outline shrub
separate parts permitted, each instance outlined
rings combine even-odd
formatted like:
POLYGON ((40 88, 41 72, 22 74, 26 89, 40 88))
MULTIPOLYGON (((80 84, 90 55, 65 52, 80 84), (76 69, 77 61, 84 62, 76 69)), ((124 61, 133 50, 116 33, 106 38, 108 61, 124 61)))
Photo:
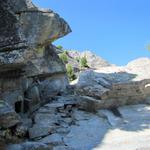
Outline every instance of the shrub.
POLYGON ((64 52, 67 56, 68 55, 68 51, 66 50, 64 50, 64 52))
POLYGON ((78 62, 80 62, 80 57, 77 57, 74 59, 78 62))
POLYGON ((59 58, 63 61, 64 64, 68 63, 68 57, 65 51, 63 53, 59 54, 59 58))
POLYGON ((86 56, 85 56, 81 58, 80 61, 80 65, 82 68, 87 67, 88 69, 89 65, 88 67, 86 56))
POLYGON ((73 68, 71 64, 67 64, 66 67, 68 77, 70 81, 72 81, 76 79, 76 76, 74 72, 73 68))
POLYGON ((57 48, 61 50, 62 49, 64 48, 60 45, 58 45, 57 48))

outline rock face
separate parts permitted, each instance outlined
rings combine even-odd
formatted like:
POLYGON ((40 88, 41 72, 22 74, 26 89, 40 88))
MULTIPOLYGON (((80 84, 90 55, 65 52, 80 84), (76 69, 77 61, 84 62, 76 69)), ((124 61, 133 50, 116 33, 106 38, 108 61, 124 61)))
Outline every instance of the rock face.
POLYGON ((1 31, 0 40, 0 98, 2 102, 0 104, 0 134, 2 133, 2 139, 0 135, 0 139, 5 142, 18 142, 22 136, 26 136, 29 125, 26 126, 25 123, 17 113, 19 113, 24 118, 42 105, 48 101, 50 101, 53 96, 59 95, 65 90, 68 85, 68 79, 67 79, 65 66, 59 58, 55 51, 55 47, 51 43, 55 40, 66 35, 71 32, 69 25, 57 14, 50 10, 46 10, 37 8, 30 0, 6 0, 0 2, 0 33, 1 31))
POLYGON ((129 68, 133 67, 132 68, 136 67, 134 68, 146 66, 150 65, 150 59, 146 57, 141 57, 143 58, 139 58, 132 61, 127 64, 127 67, 131 67, 129 68))
POLYGON ((1 2, 0 7, 1 22, 0 29, 1 33, 0 38, 0 83, 1 99, 5 100, 12 106, 17 109, 22 102, 28 109, 32 111, 33 107, 40 103, 40 101, 51 97, 64 90, 68 83, 67 78, 65 74, 66 70, 63 64, 55 52, 55 47, 50 44, 52 41, 68 34, 71 30, 67 23, 57 14, 50 10, 43 10, 38 8, 34 6, 30 0, 23 0, 13 1, 7 0, 1 2))
POLYGON ((25 44, 28 48, 31 45, 35 46, 40 45, 44 45, 49 43, 49 42, 61 37, 65 35, 71 31, 69 27, 66 22, 55 13, 53 11, 49 10, 41 10, 34 6, 30 0, 24 0, 18 1, 20 0, 14 1, 7 0, 1 2, 1 7, 0 5, 1 11, 1 28, 0 26, 1 34, 0 40, 1 46, 0 44, 1 49, 0 51, 8 51, 24 48, 25 44))
MULTIPOLYGON (((102 58, 96 55, 92 52, 91 51, 87 51, 81 52, 73 50, 66 50, 66 53, 67 51, 68 64, 71 64, 73 68, 75 73, 76 73, 80 72, 81 68, 81 66, 80 62, 81 58, 86 57, 88 67, 92 69, 98 69, 102 67, 106 67, 111 66, 113 65, 111 64, 102 58)), ((65 50, 61 49, 60 49, 56 47, 56 50, 58 54, 60 54, 64 52, 65 50)))
POLYGON ((74 84, 76 93, 83 96, 89 96, 97 99, 100 100, 99 105, 100 108, 119 107, 117 106, 128 104, 134 104, 138 103, 143 102, 149 98, 150 94, 150 86, 149 88, 150 81, 149 66, 150 60, 148 59, 141 59, 142 63, 136 63, 141 61, 139 60, 135 61, 131 63, 124 67, 104 67, 99 70, 88 70, 81 72, 79 78, 71 84, 74 84))
POLYGON ((90 51, 86 51, 79 53, 78 51, 78 53, 70 51, 69 53, 72 57, 76 57, 74 56, 79 57, 84 57, 85 56, 86 57, 88 66, 93 69, 97 69, 103 67, 111 66, 111 64, 102 58, 96 55, 90 51))

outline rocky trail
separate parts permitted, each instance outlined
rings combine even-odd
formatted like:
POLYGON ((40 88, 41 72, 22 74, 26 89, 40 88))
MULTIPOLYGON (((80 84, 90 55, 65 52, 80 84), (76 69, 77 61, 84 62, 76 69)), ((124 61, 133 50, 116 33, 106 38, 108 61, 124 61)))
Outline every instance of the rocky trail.
POLYGON ((42 149, 49 149, 60 150, 96 150, 107 150, 111 149, 118 150, 120 149, 125 150, 129 149, 136 150, 145 150, 150 148, 150 121, 149 116, 150 110, 150 106, 142 104, 136 105, 125 106, 117 108, 111 109, 101 109, 94 112, 83 111, 84 107, 78 109, 77 97, 57 97, 55 101, 47 104, 42 107, 35 113, 33 117, 34 123, 29 130, 29 136, 30 142, 26 142, 22 144, 17 144, 9 145, 8 149, 18 150, 24 147, 28 148, 33 147, 37 143, 39 147, 43 145, 42 149))

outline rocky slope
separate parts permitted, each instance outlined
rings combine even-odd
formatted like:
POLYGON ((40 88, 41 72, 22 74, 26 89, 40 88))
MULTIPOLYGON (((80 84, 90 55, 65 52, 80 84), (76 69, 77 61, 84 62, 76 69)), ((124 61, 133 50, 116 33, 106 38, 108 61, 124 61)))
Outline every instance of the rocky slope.
POLYGON ((86 52, 81 54, 77 52, 67 52, 69 62, 74 62, 79 66, 79 62, 73 57, 86 56, 87 57, 89 68, 84 69, 80 72, 77 80, 73 81, 70 86, 67 78, 65 66, 57 54, 58 50, 51 42, 71 32, 69 25, 53 11, 40 9, 33 5, 30 0, 5 0, 0 3, 0 12, 1 18, 0 23, 0 29, 1 33, 0 38, 0 112, 0 150, 93 150, 91 149, 100 150, 121 150, 146 150, 150 149, 150 105, 150 71, 149 67, 150 62, 150 58, 142 58, 129 63, 127 66, 123 67, 112 66, 104 60, 94 55, 90 52, 86 52))
POLYGON ((78 51, 69 50, 68 52, 67 50, 68 54, 68 55, 70 58, 68 62, 72 64, 73 64, 73 61, 77 63, 76 66, 76 67, 80 68, 80 65, 78 61, 77 62, 77 58, 81 58, 85 56, 87 60, 87 64, 90 68, 95 69, 102 67, 111 66, 111 64, 107 62, 107 61, 91 52, 91 51, 78 52, 78 51))
POLYGON ((76 50, 65 50, 64 48, 60 48, 56 47, 56 50, 57 54, 61 55, 62 54, 64 53, 65 56, 66 54, 67 60, 66 64, 71 64, 73 68, 75 73, 78 75, 78 74, 80 71, 81 69, 82 71, 81 66, 81 60, 84 56, 86 58, 87 62, 88 69, 89 68, 94 69, 98 69, 102 67, 113 66, 115 65, 110 64, 110 63, 99 56, 95 55, 94 53, 90 51, 86 51, 80 52, 76 50))

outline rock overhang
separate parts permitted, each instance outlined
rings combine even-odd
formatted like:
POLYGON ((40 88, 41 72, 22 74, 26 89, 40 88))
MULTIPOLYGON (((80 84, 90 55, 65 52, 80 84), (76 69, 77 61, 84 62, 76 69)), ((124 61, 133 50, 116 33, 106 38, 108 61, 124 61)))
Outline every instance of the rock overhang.
POLYGON ((35 105, 40 103, 40 98, 44 99, 52 94, 56 95, 64 89, 65 89, 68 84, 65 67, 64 65, 55 52, 55 48, 52 44, 53 41, 66 35, 71 32, 70 27, 67 22, 56 13, 51 10, 41 9, 37 7, 33 4, 31 0, 8 0, 0 2, 0 11, 1 21, 0 29, 1 33, 0 38, 0 87, 1 91, 0 96, 15 108, 15 102, 19 101, 20 104, 24 104, 27 100, 29 102, 31 107, 35 104, 35 105), (21 101, 18 100, 20 96, 21 97, 21 101))
POLYGON ((65 20, 61 18, 58 14, 54 13, 52 10, 40 9, 35 6, 34 6, 32 2, 27 0, 15 1, 5 0, 7 1, 2 1, 0 6, 1 10, 1 27, 0 48, 0 52, 6 51, 10 51, 23 48, 39 46, 47 44, 47 45, 55 40, 64 36, 71 32, 71 28, 70 27, 65 20), (3 25, 6 24, 8 25, 3 25))

